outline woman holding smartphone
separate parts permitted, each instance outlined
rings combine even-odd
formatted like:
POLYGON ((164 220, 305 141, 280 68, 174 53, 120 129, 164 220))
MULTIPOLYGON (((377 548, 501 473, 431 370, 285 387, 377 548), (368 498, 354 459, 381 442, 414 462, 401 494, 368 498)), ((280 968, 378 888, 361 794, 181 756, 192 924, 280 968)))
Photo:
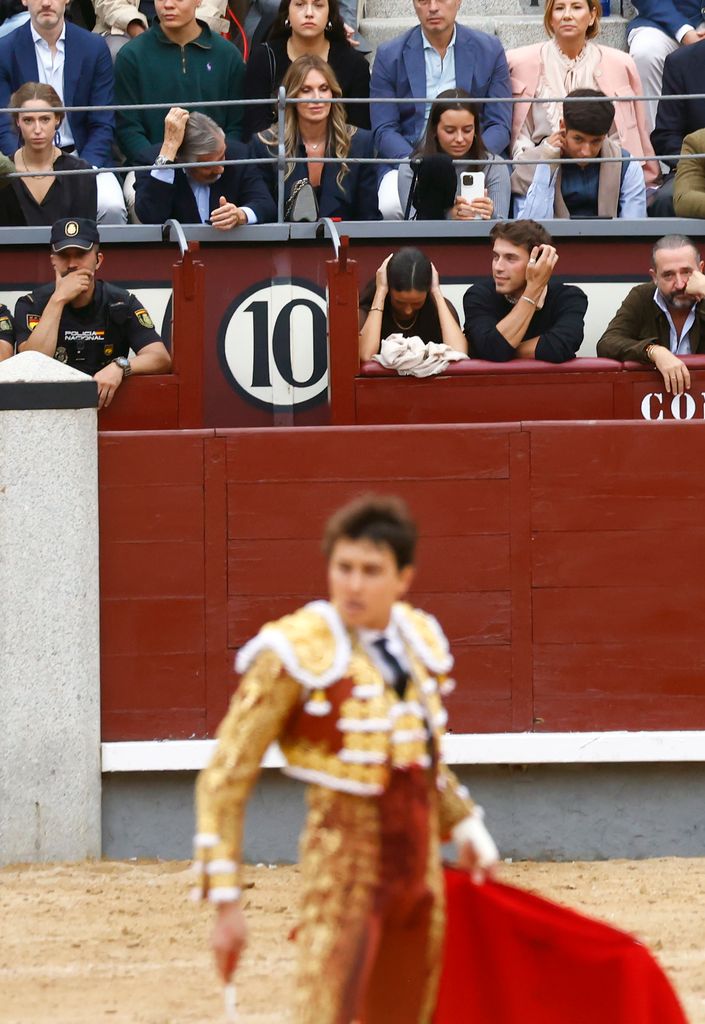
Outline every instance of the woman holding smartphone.
POLYGON ((485 149, 480 132, 478 107, 472 103, 468 93, 461 89, 450 89, 440 93, 431 108, 425 133, 412 157, 419 165, 405 164, 399 168, 399 191, 402 209, 409 210, 408 218, 423 219, 487 220, 507 218, 511 197, 508 167, 485 149), (414 194, 409 207, 409 195, 414 183, 414 194), (471 199, 462 195, 470 186, 471 199))

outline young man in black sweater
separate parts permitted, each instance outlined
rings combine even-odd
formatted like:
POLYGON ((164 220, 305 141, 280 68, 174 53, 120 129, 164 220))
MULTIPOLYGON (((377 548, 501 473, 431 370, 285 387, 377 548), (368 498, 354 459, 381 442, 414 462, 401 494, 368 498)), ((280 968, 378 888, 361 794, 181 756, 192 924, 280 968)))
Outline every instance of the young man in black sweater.
POLYGON ((493 243, 492 279, 476 283, 466 292, 463 300, 465 316, 464 330, 472 357, 499 362, 520 358, 532 358, 557 363, 572 359, 582 343, 587 297, 579 288, 550 280, 559 257, 550 236, 540 224, 532 220, 496 223, 489 235, 493 243))

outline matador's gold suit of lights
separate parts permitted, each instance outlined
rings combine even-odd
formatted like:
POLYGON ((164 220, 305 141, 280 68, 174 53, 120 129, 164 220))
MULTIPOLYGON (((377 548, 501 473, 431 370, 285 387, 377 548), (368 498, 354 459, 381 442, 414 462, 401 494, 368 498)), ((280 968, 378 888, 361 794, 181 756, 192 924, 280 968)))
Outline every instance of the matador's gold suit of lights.
POLYGON ((287 762, 285 773, 310 783, 308 817, 301 844, 303 886, 302 915, 297 934, 299 961, 296 1000, 296 1024, 348 1024, 358 1018, 368 1024, 426 1024, 431 1018, 443 932, 443 904, 438 841, 473 810, 467 791, 441 762, 440 742, 447 715, 440 700, 452 662, 446 640, 434 618, 405 604, 395 604, 391 617, 404 645, 411 676, 402 700, 388 684, 354 633, 346 630, 332 605, 321 600, 267 626, 239 653, 237 667, 245 674, 219 729, 216 753, 197 783, 198 833, 194 844, 201 871, 200 895, 217 903, 240 895, 242 830, 246 803, 268 745, 277 739, 287 762), (408 950, 407 962, 397 962, 392 977, 385 973, 385 957, 403 955, 402 946, 408 950))

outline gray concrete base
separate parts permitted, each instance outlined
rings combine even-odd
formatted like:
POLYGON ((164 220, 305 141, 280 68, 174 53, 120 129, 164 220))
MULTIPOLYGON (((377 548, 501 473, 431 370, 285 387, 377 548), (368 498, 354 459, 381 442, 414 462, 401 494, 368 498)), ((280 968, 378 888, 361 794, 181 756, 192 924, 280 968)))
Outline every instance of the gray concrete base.
MULTIPOLYGON (((516 859, 579 860, 673 856, 703 856, 705 849, 705 764, 652 764, 644 765, 518 766, 461 768, 458 774, 485 809, 487 823, 504 856, 516 859)), ((110 858, 190 858, 193 827, 193 772, 106 774, 103 779, 103 855, 110 858)), ((264 772, 249 806, 244 858, 249 862, 294 862, 297 857, 297 839, 304 817, 303 787, 273 770, 264 772)))

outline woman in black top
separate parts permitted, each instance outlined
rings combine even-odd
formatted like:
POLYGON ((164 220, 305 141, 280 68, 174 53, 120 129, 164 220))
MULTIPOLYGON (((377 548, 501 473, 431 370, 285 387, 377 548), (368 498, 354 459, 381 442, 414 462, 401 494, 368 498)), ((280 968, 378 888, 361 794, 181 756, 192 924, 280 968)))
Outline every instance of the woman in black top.
POLYGON ((434 266, 420 250, 408 246, 387 257, 377 271, 375 280, 368 283, 359 299, 360 361, 366 361, 379 352, 382 340, 393 334, 401 334, 405 337, 419 336, 423 342, 444 343, 462 353, 467 353, 467 342, 459 325, 457 313, 441 292, 438 274, 434 266))
MULTIPOLYGON (((338 0, 282 0, 267 41, 254 47, 248 61, 245 80, 245 99, 274 97, 292 61, 304 55, 315 54, 329 63, 340 86, 344 98, 369 98, 370 67, 368 61, 349 44, 339 9, 338 0)), ((254 104, 244 108, 243 138, 247 141, 252 135, 269 127, 272 121, 272 108, 266 104, 254 104)), ((352 126, 369 129, 370 125, 369 107, 366 102, 346 105, 347 120, 352 126)))
POLYGON ((12 222, 14 218, 9 208, 12 200, 16 198, 25 224, 33 226, 51 225, 58 219, 68 217, 96 219, 97 211, 96 179, 94 175, 57 177, 52 173, 56 170, 88 169, 90 165, 84 161, 62 152, 55 144, 54 139, 64 114, 51 112, 46 108, 60 108, 63 104, 55 90, 49 85, 28 82, 10 97, 10 106, 22 109, 13 116, 22 143, 14 155, 16 172, 38 172, 33 177, 17 178, 12 181, 13 196, 7 195, 7 203, 0 199, 0 223, 12 222))

